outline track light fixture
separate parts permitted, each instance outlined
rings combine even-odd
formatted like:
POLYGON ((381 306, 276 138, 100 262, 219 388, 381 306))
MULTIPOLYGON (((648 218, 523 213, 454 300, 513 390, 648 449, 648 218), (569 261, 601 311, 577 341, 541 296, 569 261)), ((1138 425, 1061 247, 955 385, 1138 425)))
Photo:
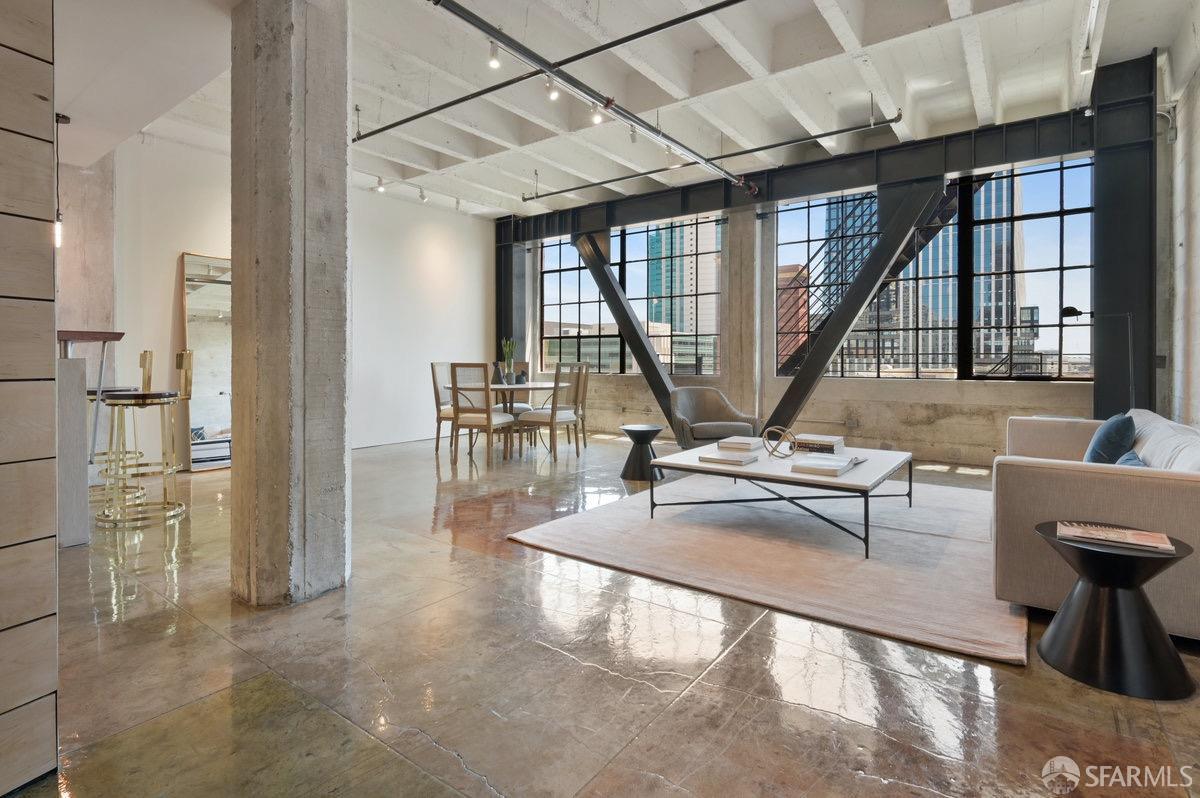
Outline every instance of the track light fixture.
POLYGON ((1080 73, 1084 75, 1091 74, 1094 70, 1094 65, 1093 56, 1089 46, 1084 49, 1081 57, 1080 66, 1080 73))
POLYGON ((376 185, 373 189, 378 193, 386 193, 386 186, 382 177, 377 177, 377 181, 376 185))
POLYGON ((545 83, 547 96, 550 101, 555 101, 559 98, 560 93, 556 83, 550 76, 547 75, 545 83))
POLYGON ((424 191, 423 187, 419 187, 419 191, 418 195, 421 202, 426 204, 428 201, 428 197, 424 191))
POLYGON ((604 120, 598 104, 593 103, 591 109, 591 119, 592 123, 598 125, 604 120))
POLYGON ((493 40, 489 40, 489 53, 488 66, 492 69, 499 69, 501 62, 499 58, 499 49, 497 43, 493 40))

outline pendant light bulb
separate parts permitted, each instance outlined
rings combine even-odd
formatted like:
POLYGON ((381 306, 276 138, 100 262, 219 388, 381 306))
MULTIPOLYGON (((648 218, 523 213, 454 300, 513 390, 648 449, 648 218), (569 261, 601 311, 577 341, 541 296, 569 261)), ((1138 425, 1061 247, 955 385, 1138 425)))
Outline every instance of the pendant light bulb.
POLYGON ((630 133, 630 140, 631 144, 637 144, 637 132, 635 127, 631 124, 629 129, 630 133))
POLYGON ((488 66, 492 69, 499 69, 501 65, 498 46, 495 41, 489 40, 489 53, 488 66))
POLYGON ((547 76, 545 84, 547 96, 550 101, 555 101, 559 98, 560 94, 558 87, 553 78, 547 76))
POLYGON ((386 187, 382 177, 377 177, 377 183, 374 189, 377 193, 386 193, 386 187))
POLYGON ((422 186, 419 190, 419 198, 422 203, 428 203, 428 197, 424 191, 422 186))
POLYGON ((61 211, 56 211, 56 219, 54 223, 54 244, 56 249, 61 248, 63 240, 63 224, 61 211))
POLYGON ((1084 75, 1091 74, 1094 70, 1093 55, 1088 45, 1083 51, 1080 62, 1080 73, 1084 75))
POLYGON ((593 102, 592 108, 591 119, 592 123, 598 125, 603 121, 603 116, 598 105, 593 102))

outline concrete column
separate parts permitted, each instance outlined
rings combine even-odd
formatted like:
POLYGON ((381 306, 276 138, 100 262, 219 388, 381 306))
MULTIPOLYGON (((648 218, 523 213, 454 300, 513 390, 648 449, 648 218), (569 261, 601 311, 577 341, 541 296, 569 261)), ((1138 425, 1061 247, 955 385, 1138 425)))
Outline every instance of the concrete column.
POLYGON ((725 277, 722 306, 721 345, 723 350, 722 377, 728 398, 742 412, 757 414, 765 418, 767 414, 759 409, 757 387, 760 383, 758 367, 759 283, 759 262, 756 232, 758 223, 754 206, 729 211, 724 233, 725 277))
POLYGON ((348 0, 243 0, 233 14, 232 83, 233 441, 232 585, 236 597, 257 606, 303 601, 345 584, 349 568, 348 341, 348 0))

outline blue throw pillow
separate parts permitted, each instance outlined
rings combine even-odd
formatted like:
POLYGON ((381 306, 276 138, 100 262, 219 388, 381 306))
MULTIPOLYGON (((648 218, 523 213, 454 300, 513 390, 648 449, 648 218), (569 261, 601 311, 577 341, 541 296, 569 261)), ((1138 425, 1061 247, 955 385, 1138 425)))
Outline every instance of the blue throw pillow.
POLYGON ((1104 422, 1096 431, 1084 455, 1084 462, 1093 463, 1115 464, 1122 456, 1133 448, 1135 429, 1133 419, 1124 413, 1113 416, 1104 422))
POLYGON ((1146 465, 1135 451, 1131 450, 1120 457, 1116 463, 1117 465, 1139 467, 1147 467, 1146 465))

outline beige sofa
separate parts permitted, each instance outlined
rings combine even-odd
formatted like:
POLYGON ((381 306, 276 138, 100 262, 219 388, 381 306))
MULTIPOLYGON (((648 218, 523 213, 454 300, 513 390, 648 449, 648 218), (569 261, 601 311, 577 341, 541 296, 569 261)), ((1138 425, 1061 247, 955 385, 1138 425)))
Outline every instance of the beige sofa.
POLYGON ((1159 531, 1191 544, 1198 552, 1171 567, 1147 584, 1147 592, 1169 633, 1200 640, 1200 430, 1173 423, 1147 410, 1132 410, 1136 431, 1135 448, 1147 468, 1083 463, 1082 458, 1100 421, 1035 417, 1012 417, 1008 423, 1007 455, 995 458, 993 480, 993 524, 995 592, 998 598, 1024 605, 1056 610, 1075 580, 1074 571, 1033 530, 1038 522, 1065 519, 1090 520, 1159 531))

